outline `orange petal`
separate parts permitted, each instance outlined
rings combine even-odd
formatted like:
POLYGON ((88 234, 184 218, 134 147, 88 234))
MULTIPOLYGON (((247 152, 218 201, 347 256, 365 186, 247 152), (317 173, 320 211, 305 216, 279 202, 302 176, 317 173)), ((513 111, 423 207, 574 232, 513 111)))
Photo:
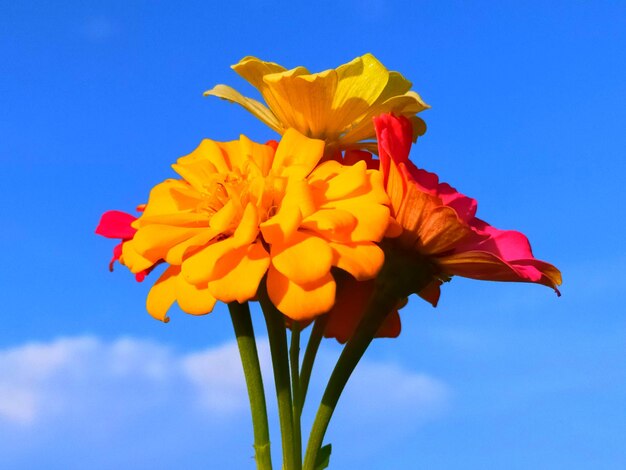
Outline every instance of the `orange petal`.
POLYGON ((320 238, 315 236, 309 235, 302 232, 297 232, 292 239, 289 244, 275 244, 271 246, 272 265, 285 276, 295 283, 302 285, 317 281, 328 274, 332 265, 333 255, 328 243, 320 238))
POLYGON ((211 294, 221 301, 227 303, 235 301, 242 303, 255 297, 260 283, 270 263, 270 257, 260 241, 254 244, 231 252, 220 260, 217 270, 224 275, 209 282, 208 286, 211 294))
POLYGON ((287 242, 296 232, 302 220, 302 215, 299 208, 294 206, 288 207, 281 207, 278 213, 261 224, 260 229, 265 241, 270 244, 278 244, 287 242))
POLYGON ((351 233, 357 225, 357 218, 347 211, 336 209, 323 209, 317 211, 302 221, 301 228, 310 230, 320 234, 329 240, 340 241, 349 241, 351 233))
POLYGON ((185 256, 189 251, 207 244, 218 234, 210 229, 206 229, 201 232, 188 239, 183 242, 176 245, 167 252, 165 256, 165 261, 170 264, 177 265, 181 264, 185 256))
POLYGON ((177 275, 175 285, 177 302, 180 308, 185 312, 194 315, 203 315, 211 312, 216 304, 216 299, 209 291, 207 287, 200 288, 186 282, 182 276, 177 275))
POLYGON ((130 269, 132 273, 136 274, 149 268, 156 262, 146 258, 141 255, 135 250, 133 244, 131 240, 122 244, 122 254, 120 258, 120 263, 126 266, 130 269))
POLYGON ((235 248, 232 238, 228 238, 211 244, 184 260, 182 266, 182 274, 187 282, 196 285, 204 284, 211 280, 215 279, 216 275, 216 265, 220 259, 235 248))
POLYGON ((307 320, 326 312, 332 308, 335 298, 335 293, 336 285, 334 279, 329 272, 324 277, 313 283, 302 285, 297 284, 291 281, 277 270, 270 265, 268 270, 267 287, 269 297, 273 303, 282 313, 295 320, 307 320))
POLYGON ((258 210, 252 203, 248 203, 244 210, 242 217, 233 235, 234 244, 238 247, 246 246, 253 242, 257 237, 259 230, 259 223, 258 210))
POLYGON ((195 228, 156 224, 152 224, 140 228, 136 233, 132 241, 133 249, 138 253, 145 257, 154 261, 164 258, 166 253, 174 246, 207 230, 206 228, 195 228))
POLYGON ((335 201, 324 205, 323 208, 334 208, 344 210, 355 216, 357 220, 357 224, 350 237, 351 242, 372 241, 380 241, 384 236, 388 226, 390 212, 388 207, 378 204, 373 204, 364 197, 335 201))
POLYGON ((333 253, 333 265, 338 267, 349 273, 359 281, 363 281, 373 279, 378 273, 384 261, 384 253, 375 243, 352 244, 330 243, 333 253))
POLYGON ((238 211, 235 202, 231 199, 220 209, 211 217, 209 224, 210 228, 218 233, 222 233, 227 232, 235 220, 236 216, 238 215, 238 211))
POLYGON ((165 322, 170 321, 167 317, 167 312, 176 299, 176 279, 180 271, 180 267, 176 266, 171 266, 163 272, 163 273, 152 287, 148 294, 146 302, 147 311, 155 318, 165 322))
POLYGON ((179 180, 169 179, 153 187, 150 193, 148 202, 141 217, 133 223, 134 228, 139 228, 145 224, 151 222, 152 218, 165 215, 178 214, 182 211, 191 211, 198 203, 200 195, 189 187, 187 184, 179 180))
POLYGON ((354 166, 343 167, 341 173, 334 177, 328 180, 328 187, 325 193, 326 200, 332 200, 343 199, 347 197, 351 194, 369 186, 369 183, 366 171, 366 164, 364 161, 360 161, 353 165, 354 166))
POLYGON ((293 128, 291 128, 286 131, 281 140, 275 154, 272 169, 278 174, 296 174, 303 178, 309 174, 317 164, 323 155, 325 143, 321 140, 308 138, 293 128))

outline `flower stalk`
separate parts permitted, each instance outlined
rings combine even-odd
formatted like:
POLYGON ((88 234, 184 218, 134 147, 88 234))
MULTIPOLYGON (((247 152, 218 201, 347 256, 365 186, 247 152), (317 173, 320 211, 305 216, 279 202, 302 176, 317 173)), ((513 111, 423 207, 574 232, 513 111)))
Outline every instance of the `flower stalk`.
POLYGON ((301 419, 301 410, 300 406, 301 400, 299 363, 300 349, 300 326, 298 321, 293 321, 291 328, 291 342, 289 351, 292 389, 292 413, 293 417, 294 447, 295 459, 301 469, 302 455, 301 419))
POLYGON ((270 447, 270 441, 268 421, 263 383, 253 327, 248 302, 241 304, 237 302, 230 302, 228 306, 233 326, 236 336, 248 392, 252 416, 254 439, 255 458, 258 470, 272 470, 270 447))
POLYGON ((290 371, 285 322, 283 316, 269 299, 264 284, 259 290, 259 299, 264 315, 267 327, 276 389, 282 443, 283 465, 284 470, 301 470, 301 460, 296 459, 296 444, 295 439, 292 394, 290 379, 290 371))
POLYGON ((323 335, 328 319, 328 315, 321 315, 315 321, 307 345, 303 359, 299 380, 300 380, 300 399, 298 403, 298 409, 300 416, 301 416, 307 394, 313 366, 323 335))

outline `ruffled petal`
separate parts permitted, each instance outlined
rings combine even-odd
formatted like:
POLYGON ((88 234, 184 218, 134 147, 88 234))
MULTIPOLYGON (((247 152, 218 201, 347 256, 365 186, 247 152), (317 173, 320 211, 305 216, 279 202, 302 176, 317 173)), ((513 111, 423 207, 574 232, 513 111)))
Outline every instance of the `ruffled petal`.
POLYGON ((382 266, 384 261, 384 254, 378 245, 371 243, 352 244, 334 243, 330 243, 333 253, 333 265, 349 273, 359 281, 363 281, 375 278, 382 266))
POLYGON ((267 287, 268 295, 273 304, 284 314, 295 321, 308 320, 331 309, 335 300, 335 292, 336 286, 334 278, 330 273, 313 283, 302 285, 297 284, 270 265, 267 278, 267 287))
POLYGON ((219 300, 226 303, 235 301, 242 303, 255 297, 260 283, 270 263, 270 257, 261 242, 257 242, 252 245, 240 248, 231 252, 220 260, 217 270, 223 275, 209 282, 208 287, 210 292, 219 300))
POLYGON ((271 247, 272 264, 274 268, 295 283, 302 285, 315 282, 324 277, 329 273, 333 259, 333 254, 328 243, 321 238, 300 232, 297 232, 287 245, 276 244, 271 247))
POLYGON ((288 129, 284 134, 275 153, 272 169, 278 174, 291 175, 297 175, 302 178, 306 177, 315 167, 323 155, 325 145, 323 140, 311 139, 294 129, 288 129))
POLYGON ((182 266, 182 274, 187 282, 196 285, 203 285, 219 276, 217 269, 218 261, 230 252, 236 249, 234 242, 231 237, 223 240, 215 242, 207 246, 183 261, 182 266))

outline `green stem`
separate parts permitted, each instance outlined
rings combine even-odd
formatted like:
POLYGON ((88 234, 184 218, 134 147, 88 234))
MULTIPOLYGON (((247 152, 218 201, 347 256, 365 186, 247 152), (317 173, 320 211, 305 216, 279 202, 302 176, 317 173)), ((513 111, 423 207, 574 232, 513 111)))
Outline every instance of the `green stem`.
POLYGON ((361 322, 353 335, 344 348, 332 373, 324 393, 311 430, 305 456, 304 470, 314 470, 318 453, 322 445, 327 428, 339 398, 350 376, 356 366, 389 312, 397 305, 398 298, 391 289, 387 289, 383 287, 375 291, 361 322))
POLYGON ((315 470, 317 459, 328 425, 341 394, 351 374, 387 316, 398 304, 399 300, 408 296, 412 293, 418 293, 434 280, 434 267, 417 252, 400 248, 393 242, 383 242, 381 246, 385 252, 385 261, 376 279, 375 288, 368 305, 358 326, 344 348, 332 373, 324 393, 311 430, 304 460, 304 470, 315 470))
POLYGON ((259 298, 266 321, 274 374, 281 432, 283 460, 283 470, 298 470, 299 466, 296 461, 293 425, 292 400, 290 379, 289 360, 287 346, 286 329, 283 316, 272 303, 267 296, 264 285, 259 290, 259 298))
POLYGON ((294 442, 294 447, 296 463, 298 469, 302 469, 302 449, 301 426, 301 410, 300 406, 301 400, 299 369, 300 345, 300 327, 298 322, 294 320, 291 326, 291 341, 289 353, 290 360, 292 391, 292 408, 293 420, 294 442))
POLYGON ((272 470, 268 421, 262 377, 256 346, 255 337, 248 303, 241 304, 233 302, 228 304, 240 354, 248 392, 252 416, 254 439, 255 458, 258 470, 272 470))
POLYGON ((307 345, 302 364, 300 375, 300 400, 298 404, 299 412, 301 416, 307 394, 309 383, 314 363, 323 335, 328 319, 328 315, 322 315, 316 319, 307 345))

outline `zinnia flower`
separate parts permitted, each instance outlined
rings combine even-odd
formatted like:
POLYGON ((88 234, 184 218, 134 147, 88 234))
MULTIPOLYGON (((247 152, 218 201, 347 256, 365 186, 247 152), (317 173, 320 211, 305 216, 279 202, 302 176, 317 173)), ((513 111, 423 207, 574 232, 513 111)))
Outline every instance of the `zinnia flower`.
POLYGON ((397 72, 389 71, 371 54, 367 54, 337 68, 317 73, 311 73, 302 66, 289 70, 275 63, 263 61, 254 57, 246 57, 232 67, 240 75, 259 90, 267 106, 253 99, 245 97, 229 86, 219 85, 204 93, 239 104, 281 135, 288 129, 292 128, 309 137, 325 140, 328 145, 326 154, 349 148, 366 148, 376 153, 376 142, 366 142, 375 138, 375 132, 372 120, 377 115, 390 112, 409 118, 412 124, 415 138, 425 132, 425 123, 415 115, 428 108, 419 95, 410 89, 412 84, 397 72))
POLYGON ((280 311, 294 320, 306 320, 329 310, 335 301, 336 284, 330 268, 343 269, 359 280, 374 279, 383 262, 383 253, 376 243, 383 238, 389 222, 388 198, 384 190, 381 172, 367 169, 364 161, 347 167, 333 160, 317 165, 324 153, 324 142, 306 137, 293 129, 287 130, 278 145, 254 143, 242 135, 239 141, 223 142, 204 140, 194 152, 179 159, 173 168, 183 179, 169 179, 153 188, 144 212, 132 225, 137 231, 131 239, 123 242, 121 262, 137 273, 163 260, 169 265, 150 291, 147 301, 148 312, 164 321, 168 310, 176 300, 183 311, 193 314, 209 313, 217 301, 242 303, 255 297, 262 279, 267 275, 266 285, 269 297, 280 311))
MULTIPOLYGON (((561 284, 561 273, 552 265, 534 258, 528 239, 521 232, 497 229, 475 216, 477 208, 476 201, 458 192, 446 183, 440 183, 436 175, 417 168, 408 158, 411 145, 411 124, 404 117, 387 114, 376 118, 375 123, 378 138, 381 169, 384 175, 386 189, 391 199, 392 215, 398 225, 390 231, 396 231, 398 244, 403 248, 415 251, 433 263, 442 279, 455 275, 482 280, 528 282, 542 284, 551 287, 558 293, 557 286, 561 284)), ((435 280, 423 294, 435 305, 438 298, 440 280, 435 280)))

